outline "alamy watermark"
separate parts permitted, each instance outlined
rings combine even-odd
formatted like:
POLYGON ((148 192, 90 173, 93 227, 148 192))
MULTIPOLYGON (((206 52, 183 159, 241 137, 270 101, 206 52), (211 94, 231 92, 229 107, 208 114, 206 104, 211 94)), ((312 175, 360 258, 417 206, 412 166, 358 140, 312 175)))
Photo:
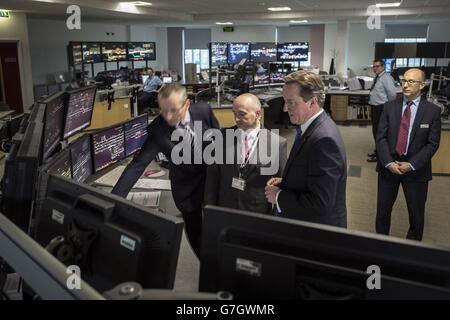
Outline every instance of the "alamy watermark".
POLYGON ((377 30, 381 29, 381 9, 375 5, 370 5, 372 6, 368 6, 366 13, 368 16, 366 23, 368 29, 371 30, 377 29, 377 30))
MULTIPOLYGON (((240 129, 226 129, 224 134, 218 129, 208 129, 203 131, 203 125, 202 121, 194 121, 193 144, 200 146, 206 144, 205 148, 192 148, 192 140, 186 139, 186 132, 182 129, 173 131, 171 138, 172 142, 178 142, 171 152, 171 160, 175 165, 184 164, 205 164, 209 165, 214 164, 244 164, 244 159, 242 149, 242 145, 244 131, 240 129), (192 156, 192 150, 198 150, 192 156), (235 149, 235 141, 237 146, 235 149)), ((253 152, 250 154, 246 163, 251 164, 261 164, 261 175, 275 175, 279 170, 279 149, 280 139, 278 130, 273 130, 261 129, 257 137, 257 143, 258 147, 252 146, 253 152)))
POLYGON ((66 272, 69 275, 66 281, 67 288, 70 290, 80 290, 81 288, 81 271, 78 265, 71 265, 67 267, 66 272))
POLYGON ((367 288, 370 290, 380 290, 381 288, 381 270, 379 266, 375 265, 370 265, 367 269, 366 273, 370 275, 369 276, 366 282, 367 288))
POLYGON ((67 7, 66 13, 71 15, 67 18, 66 22, 66 25, 69 30, 80 30, 81 28, 81 8, 77 5, 71 5, 67 7))

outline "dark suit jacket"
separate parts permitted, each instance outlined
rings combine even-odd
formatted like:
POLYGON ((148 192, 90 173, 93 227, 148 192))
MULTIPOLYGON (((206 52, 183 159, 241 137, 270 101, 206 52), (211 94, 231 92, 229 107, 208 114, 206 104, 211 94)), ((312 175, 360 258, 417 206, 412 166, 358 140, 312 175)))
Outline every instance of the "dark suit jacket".
MULTIPOLYGON (((425 97, 422 97, 419 104, 412 128, 408 150, 406 157, 406 161, 411 163, 416 170, 408 172, 402 176, 405 181, 425 182, 432 179, 431 158, 439 147, 441 128, 440 111, 439 107, 427 101, 425 97)), ((391 174, 389 170, 384 167, 389 163, 395 161, 397 157, 395 149, 402 116, 403 96, 393 101, 386 103, 381 117, 377 134, 377 150, 379 161, 377 169, 381 174, 391 174)))
POLYGON ((281 191, 278 197, 278 202, 281 212, 280 216, 336 226, 346 227, 346 182, 347 174, 346 155, 343 141, 335 123, 324 112, 313 121, 302 136, 299 146, 291 151, 282 179, 281 191))
MULTIPOLYGON (((169 126, 160 115, 159 116, 147 127, 148 135, 147 139, 139 153, 127 167, 117 183, 113 189, 112 193, 125 197, 143 173, 146 168, 159 152, 163 152, 169 159, 169 177, 171 182, 172 192, 176 206, 182 212, 192 212, 200 210, 203 202, 204 186, 206 175, 206 166, 204 163, 200 164, 186 164, 174 165, 170 159, 171 151, 178 142, 171 141, 171 136, 175 128, 169 126)), ((219 128, 218 122, 213 114, 210 106, 206 103, 192 104, 189 109, 191 121, 202 121, 202 131, 212 128, 219 128)))
MULTIPOLYGON (((205 197, 204 201, 205 205, 214 205, 255 212, 264 213, 270 213, 272 209, 265 196, 265 187, 268 180, 273 176, 281 176, 287 160, 287 143, 285 139, 266 129, 261 129, 267 131, 267 148, 270 158, 274 151, 279 160, 279 167, 277 172, 272 175, 261 175, 261 168, 270 166, 270 164, 263 164, 261 160, 258 156, 259 149, 263 142, 259 139, 255 150, 253 151, 249 162, 242 171, 245 174, 246 186, 244 191, 239 190, 232 187, 232 177, 239 177, 239 170, 240 164, 237 163, 237 142, 234 138, 232 143, 227 144, 226 139, 225 128, 222 132, 224 144, 224 161, 227 154, 235 153, 235 160, 234 164, 213 164, 207 167, 207 176, 205 190, 205 197), (275 138, 279 138, 279 144, 277 150, 271 150, 271 141, 275 138)), ((236 130, 236 126, 230 129, 236 130)))

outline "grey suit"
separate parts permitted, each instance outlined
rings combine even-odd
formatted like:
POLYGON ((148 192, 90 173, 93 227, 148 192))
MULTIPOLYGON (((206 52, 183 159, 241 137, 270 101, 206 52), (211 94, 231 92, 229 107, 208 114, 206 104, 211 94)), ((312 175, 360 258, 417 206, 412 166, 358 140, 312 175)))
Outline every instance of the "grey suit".
MULTIPOLYGON (((273 209, 265 196, 265 187, 267 182, 273 175, 261 175, 261 168, 264 166, 257 155, 261 146, 261 140, 258 140, 256 147, 250 158, 250 163, 254 160, 252 164, 247 164, 241 171, 245 178, 246 186, 244 191, 239 190, 232 187, 232 179, 239 176, 239 170, 240 166, 235 159, 235 164, 215 164, 208 166, 206 180, 204 201, 205 205, 209 204, 261 213, 269 214, 273 209)), ((278 171, 274 176, 280 176, 285 166, 287 158, 287 143, 285 139, 266 129, 260 129, 268 131, 267 142, 269 152, 277 152, 279 160, 279 166, 278 171), (271 141, 275 138, 279 140, 278 150, 270 150, 271 141)), ((224 155, 233 152, 236 156, 236 141, 227 147, 225 131, 222 130, 224 141, 224 155)), ((237 126, 230 129, 236 130, 237 126)))
POLYGON ((282 191, 278 195, 278 204, 281 210, 280 216, 336 226, 346 227, 346 182, 347 174, 346 155, 343 141, 336 125, 324 111, 314 120, 303 134, 298 146, 291 150, 280 187, 282 191))

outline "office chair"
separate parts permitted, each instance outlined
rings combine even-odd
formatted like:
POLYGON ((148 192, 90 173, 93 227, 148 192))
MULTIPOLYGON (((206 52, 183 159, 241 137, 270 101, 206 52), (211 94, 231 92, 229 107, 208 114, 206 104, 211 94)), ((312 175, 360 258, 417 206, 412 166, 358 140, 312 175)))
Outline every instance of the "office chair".
POLYGON ((212 89, 206 88, 208 89, 201 90, 197 93, 195 97, 195 101, 196 103, 200 101, 205 101, 207 102, 214 98, 215 95, 213 90, 215 89, 213 87, 212 89))

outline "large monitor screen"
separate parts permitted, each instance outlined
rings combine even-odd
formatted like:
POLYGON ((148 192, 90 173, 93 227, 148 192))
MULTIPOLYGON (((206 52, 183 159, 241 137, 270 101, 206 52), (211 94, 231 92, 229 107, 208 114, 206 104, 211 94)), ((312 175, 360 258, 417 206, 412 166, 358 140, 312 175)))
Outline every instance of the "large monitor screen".
POLYGON ((93 63, 102 62, 101 55, 101 47, 99 43, 84 42, 82 45, 83 63, 93 63))
POLYGON ((309 46, 308 42, 300 42, 296 43, 279 43, 277 47, 277 57, 278 61, 308 61, 309 46))
POLYGON ((72 167, 72 171, 73 179, 78 182, 83 182, 93 173, 93 169, 91 151, 91 144, 90 135, 84 135, 79 139, 70 147, 72 167))
POLYGON ((59 154, 58 154, 57 158, 52 166, 48 168, 48 173, 57 175, 70 179, 72 178, 72 169, 70 155, 68 151, 66 151, 59 154))
POLYGON ((240 63, 242 59, 250 60, 249 59, 249 43, 231 43, 229 44, 228 55, 228 64, 236 64, 240 63))
POLYGON ((252 43, 250 46, 251 54, 251 58, 253 62, 273 62, 277 61, 277 47, 276 43, 252 43))
POLYGON ((147 130, 148 120, 147 114, 143 115, 129 121, 124 124, 125 146, 125 156, 127 157, 131 155, 140 149, 144 143, 147 137, 147 130))
POLYGON ((92 115, 93 107, 95 101, 96 91, 96 87, 87 87, 81 89, 75 90, 68 93, 67 104, 67 108, 64 131, 63 138, 65 139, 82 130, 90 125, 92 115))
POLYGON ((47 159, 55 149, 59 143, 61 139, 64 126, 64 118, 65 94, 61 92, 54 95, 48 99, 43 102, 46 106, 45 122, 44 127, 43 154, 43 160, 47 159))
POLYGON ((123 159, 125 154, 124 141, 124 133, 123 124, 104 130, 98 133, 92 134, 93 148, 94 168, 95 172, 105 168, 114 163, 123 159))
POLYGON ((228 44, 226 43, 211 43, 211 65, 214 66, 224 65, 227 64, 227 60, 228 44))
POLYGON ((132 42, 128 43, 128 60, 136 61, 147 60, 156 60, 155 42, 143 43, 137 43, 135 42, 131 43, 132 42))
POLYGON ((127 44, 125 43, 102 43, 102 60, 106 62, 110 62, 127 60, 127 44))

